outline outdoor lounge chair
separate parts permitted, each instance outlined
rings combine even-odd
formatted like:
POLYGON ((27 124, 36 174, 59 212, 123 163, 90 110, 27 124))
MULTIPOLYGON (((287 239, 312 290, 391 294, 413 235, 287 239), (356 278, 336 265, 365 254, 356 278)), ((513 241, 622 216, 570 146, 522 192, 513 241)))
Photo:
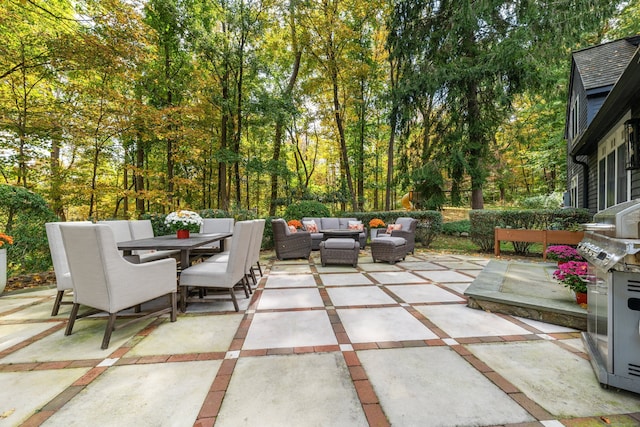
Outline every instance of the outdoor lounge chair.
POLYGON ((292 233, 284 219, 274 219, 272 222, 273 236, 277 259, 281 260, 297 258, 309 258, 311 252, 312 244, 311 234, 306 231, 299 231, 292 233))
MULTIPOLYGON (((101 349, 108 348, 112 331, 116 329, 115 322, 119 312, 166 295, 170 300, 170 306, 134 319, 138 320, 171 312, 171 322, 176 320, 177 297, 176 286, 176 260, 171 258, 140 264, 134 264, 124 259, 118 251, 112 231, 108 226, 91 224, 74 226, 61 224, 60 229, 71 275, 74 292, 74 303, 64 335, 71 335, 76 318, 88 315, 77 316, 81 304, 109 314, 101 349)), ((126 322, 122 327, 131 322, 126 322)))
POLYGON ((418 221, 416 219, 408 217, 400 217, 395 220, 395 225, 399 224, 401 227, 401 229, 391 231, 391 233, 382 233, 378 232, 377 238, 392 236, 390 237, 403 237, 406 241, 406 252, 414 254, 415 244, 415 235, 418 221))

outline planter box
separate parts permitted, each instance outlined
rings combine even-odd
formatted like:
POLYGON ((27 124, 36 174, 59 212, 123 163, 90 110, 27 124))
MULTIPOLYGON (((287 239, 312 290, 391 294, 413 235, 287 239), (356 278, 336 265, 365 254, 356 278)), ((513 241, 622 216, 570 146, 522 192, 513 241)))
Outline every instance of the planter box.
POLYGON ((584 231, 550 230, 514 229, 502 228, 496 227, 494 234, 494 254, 500 257, 500 241, 522 242, 541 243, 543 246, 543 260, 546 260, 547 246, 554 244, 577 245, 583 239, 584 231))

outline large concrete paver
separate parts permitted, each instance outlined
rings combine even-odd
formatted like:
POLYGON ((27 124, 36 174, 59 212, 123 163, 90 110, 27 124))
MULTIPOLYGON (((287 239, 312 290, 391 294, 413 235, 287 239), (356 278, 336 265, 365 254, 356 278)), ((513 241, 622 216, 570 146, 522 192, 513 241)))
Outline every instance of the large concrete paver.
POLYGON ((193 425, 205 397, 222 361, 192 361, 178 363, 114 366, 106 371, 45 422, 44 426, 152 426, 184 426, 193 425))
POLYGON ((563 349, 551 341, 536 341, 513 343, 474 344, 467 346, 475 355, 521 390, 545 409, 559 418, 597 416, 615 413, 631 413, 640 411, 640 400, 636 394, 604 389, 598 384, 589 361, 563 349))
POLYGON ((358 355, 380 400, 382 407, 393 426, 449 426, 496 425, 534 421, 533 417, 489 380, 476 370, 458 354, 447 347, 411 348, 359 351, 358 355))
POLYGON ((289 426, 342 426, 346 427, 367 426, 367 421, 341 352, 326 352, 328 353, 239 358, 216 422, 217 427, 256 426, 272 427, 289 426))

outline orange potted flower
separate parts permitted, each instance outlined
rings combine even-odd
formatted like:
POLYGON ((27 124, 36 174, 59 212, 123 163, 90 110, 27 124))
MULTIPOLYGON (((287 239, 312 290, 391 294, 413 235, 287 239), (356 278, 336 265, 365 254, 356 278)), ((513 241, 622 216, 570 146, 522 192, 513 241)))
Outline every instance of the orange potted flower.
POLYGON ((377 237, 378 229, 387 227, 384 221, 378 218, 374 218, 369 221, 370 235, 372 240, 377 237))
POLYGON ((302 223, 298 220, 294 219, 287 221, 287 225, 288 225, 291 232, 297 232, 298 230, 303 228, 303 227, 302 223))

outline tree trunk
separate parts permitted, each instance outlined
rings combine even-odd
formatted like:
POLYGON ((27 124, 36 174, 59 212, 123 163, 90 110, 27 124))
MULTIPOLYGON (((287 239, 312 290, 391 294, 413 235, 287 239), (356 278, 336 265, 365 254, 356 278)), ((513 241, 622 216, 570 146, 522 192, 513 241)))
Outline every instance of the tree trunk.
POLYGON ((50 193, 51 203, 52 209, 60 221, 66 221, 66 217, 61 196, 61 188, 62 180, 60 166, 60 148, 59 141, 53 138, 50 156, 50 168, 51 172, 50 193))
MULTIPOLYGON (((271 191, 269 211, 269 216, 275 216, 276 212, 276 202, 278 198, 278 187, 279 173, 277 166, 280 160, 280 156, 282 141, 283 130, 285 121, 284 115, 284 111, 278 111, 276 121, 274 136, 274 143, 272 161, 272 166, 277 169, 271 171, 271 191)), ((294 61, 291 75, 287 85, 281 97, 288 102, 292 92, 298 75, 302 54, 302 50, 299 49, 294 15, 296 2, 297 1, 293 0, 289 4, 289 20, 291 28, 292 46, 292 50, 294 54, 294 61)))
MULTIPOLYGON (((225 62, 225 71, 221 82, 222 88, 222 105, 221 128, 220 150, 224 152, 227 148, 228 138, 228 127, 229 117, 228 110, 229 90, 228 85, 229 75, 228 64, 225 62)), ((219 184, 218 191, 218 205, 221 210, 228 210, 229 206, 227 192, 227 175, 226 160, 223 158, 218 165, 218 180, 219 184)))

